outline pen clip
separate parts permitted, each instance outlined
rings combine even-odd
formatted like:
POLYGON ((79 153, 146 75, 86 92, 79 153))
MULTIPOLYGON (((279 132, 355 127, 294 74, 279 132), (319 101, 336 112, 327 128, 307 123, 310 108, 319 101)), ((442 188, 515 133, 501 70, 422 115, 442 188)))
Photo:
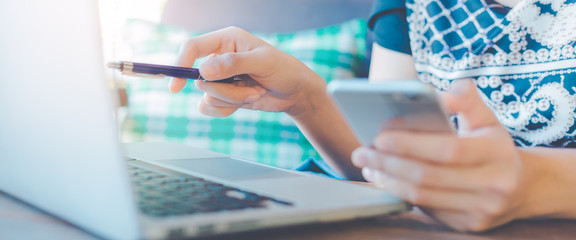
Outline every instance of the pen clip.
POLYGON ((134 77, 148 78, 151 79, 156 79, 165 78, 166 76, 167 75, 159 74, 155 74, 157 75, 151 74, 147 74, 131 73, 126 72, 121 74, 134 77))

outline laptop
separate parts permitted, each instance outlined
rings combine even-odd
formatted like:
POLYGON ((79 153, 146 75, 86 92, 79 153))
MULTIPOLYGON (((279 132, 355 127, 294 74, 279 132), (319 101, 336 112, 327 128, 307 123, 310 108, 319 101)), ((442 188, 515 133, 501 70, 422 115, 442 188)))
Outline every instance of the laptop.
POLYGON ((401 212, 408 208, 406 203, 377 189, 309 174, 266 166, 223 154, 172 143, 120 143, 114 113, 115 103, 112 90, 105 80, 105 71, 100 42, 97 1, 85 0, 22 1, 18 0, 5 0, 0 3, 0 125, 0 190, 12 196, 98 236, 109 239, 153 239, 204 236, 300 224, 338 221, 401 212))

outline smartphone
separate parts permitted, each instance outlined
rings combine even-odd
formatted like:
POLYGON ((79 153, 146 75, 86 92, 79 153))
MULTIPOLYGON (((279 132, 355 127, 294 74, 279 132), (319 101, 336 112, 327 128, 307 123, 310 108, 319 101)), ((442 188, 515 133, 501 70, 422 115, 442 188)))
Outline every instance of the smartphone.
POLYGON ((372 145, 375 138, 382 130, 397 129, 415 131, 442 132, 454 132, 449 115, 444 109, 443 105, 439 103, 436 88, 416 80, 401 80, 371 83, 366 79, 357 79, 353 80, 336 80, 329 83, 327 90, 334 100, 342 113, 362 144, 368 146, 372 145))

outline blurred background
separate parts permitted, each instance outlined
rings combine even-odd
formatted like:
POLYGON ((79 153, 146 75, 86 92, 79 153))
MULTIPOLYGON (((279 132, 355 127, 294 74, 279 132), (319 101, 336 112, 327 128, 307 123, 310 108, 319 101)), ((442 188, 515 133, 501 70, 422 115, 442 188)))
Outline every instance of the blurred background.
POLYGON ((105 53, 105 60, 109 61, 118 59, 123 56, 118 56, 121 48, 118 46, 122 44, 122 33, 127 19, 139 19, 152 22, 159 23, 164 5, 167 0, 98 0, 100 8, 100 16, 102 28, 102 35, 105 53))
MULTIPOLYGON (((326 80, 366 77, 368 72, 371 40, 366 22, 373 0, 99 0, 105 61, 130 61, 171 65, 175 63, 180 44, 188 38, 229 26, 238 26, 261 38, 277 48, 294 56, 326 80)), ((121 137, 124 142, 147 141, 171 141, 232 155, 270 165, 286 168, 293 168, 310 158, 321 158, 290 118, 282 113, 266 113, 240 109, 231 116, 224 118, 215 118, 204 116, 197 111, 196 106, 203 93, 195 88, 193 84, 188 84, 180 93, 170 94, 168 90, 168 80, 127 77, 112 71, 107 71, 110 84, 117 88, 121 100, 118 108, 121 137)))

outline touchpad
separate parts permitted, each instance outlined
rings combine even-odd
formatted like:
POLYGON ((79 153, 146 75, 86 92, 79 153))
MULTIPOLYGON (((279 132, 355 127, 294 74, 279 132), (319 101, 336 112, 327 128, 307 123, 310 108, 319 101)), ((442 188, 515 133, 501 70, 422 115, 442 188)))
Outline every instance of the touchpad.
POLYGON ((162 165, 169 167, 174 167, 184 171, 189 170, 194 172, 227 180, 245 180, 254 179, 271 178, 294 177, 302 176, 286 171, 239 160, 226 157, 224 158, 189 159, 173 160, 165 160, 161 161, 162 165))

